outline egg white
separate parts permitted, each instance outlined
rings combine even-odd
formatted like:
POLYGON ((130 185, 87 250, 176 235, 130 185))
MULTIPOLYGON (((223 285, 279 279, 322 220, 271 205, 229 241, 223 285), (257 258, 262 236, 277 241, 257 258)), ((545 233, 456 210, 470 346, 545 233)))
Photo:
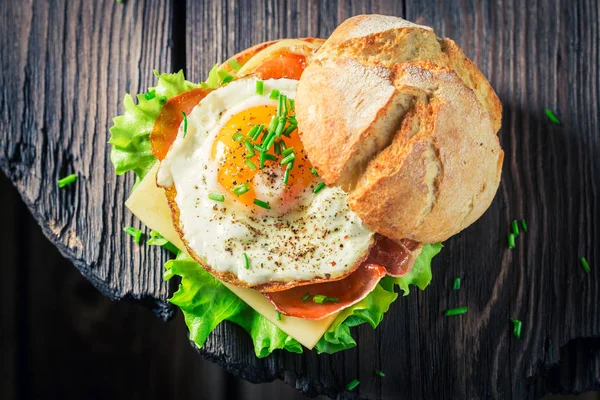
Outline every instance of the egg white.
POLYGON ((234 273, 239 280, 252 286, 272 282, 283 282, 328 277, 334 278, 345 274, 366 254, 373 241, 373 233, 347 205, 347 196, 341 189, 326 187, 317 194, 312 193, 319 181, 317 177, 288 210, 280 207, 277 200, 283 188, 263 183, 259 172, 253 182, 257 197, 270 202, 272 210, 241 204, 234 195, 220 185, 217 179, 218 164, 210 158, 213 144, 221 128, 231 117, 248 108, 263 105, 277 105, 267 96, 275 88, 292 100, 295 96, 297 81, 288 79, 265 80, 263 96, 256 94, 255 78, 231 82, 226 86, 212 92, 187 116, 187 132, 184 138, 183 123, 179 130, 178 136, 159 168, 157 183, 165 187, 175 186, 177 193, 175 200, 180 212, 180 224, 184 237, 193 251, 211 268, 217 271, 234 273), (225 201, 221 203, 209 200, 209 193, 225 194, 225 201), (250 267, 244 269, 243 252, 249 257, 250 267))

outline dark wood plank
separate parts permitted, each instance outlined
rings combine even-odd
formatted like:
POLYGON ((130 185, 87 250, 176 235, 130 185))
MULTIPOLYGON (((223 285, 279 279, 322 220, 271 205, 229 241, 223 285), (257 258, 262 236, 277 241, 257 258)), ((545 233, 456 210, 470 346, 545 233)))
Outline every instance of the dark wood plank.
POLYGON ((584 336, 600 336, 598 308, 598 274, 583 274, 577 259, 582 255, 597 261, 599 233, 596 222, 600 217, 597 191, 600 183, 598 101, 598 6, 593 2, 516 2, 436 2, 432 1, 380 2, 342 1, 304 2, 238 2, 235 9, 228 2, 188 3, 187 72, 195 80, 201 80, 213 64, 251 45, 280 37, 327 36, 344 18, 361 13, 395 14, 434 27, 440 36, 452 37, 491 80, 505 106, 503 126, 500 134, 505 153, 503 181, 493 206, 479 222, 448 242, 435 263, 434 281, 428 290, 397 301, 377 332, 363 326, 358 329, 358 348, 333 356, 275 354, 265 361, 253 358, 248 338, 234 326, 220 326, 202 352, 234 372, 256 382, 279 377, 308 394, 324 393, 334 397, 343 391, 344 384, 356 376, 362 381, 357 394, 377 398, 392 398, 400 394, 408 398, 537 398, 548 391, 578 391, 600 386, 599 375, 580 374, 556 381, 557 370, 564 371, 559 349, 571 355, 569 340, 584 336), (505 243, 510 220, 525 218, 532 229, 519 239, 517 249, 509 252, 505 243), (524 320, 524 337, 520 342, 511 336, 509 317, 524 320), (470 313, 460 318, 442 318, 444 309, 468 304, 470 313), (562 118, 563 126, 552 126, 544 115, 544 108, 551 108, 562 118), (453 277, 463 276, 463 288, 459 293, 449 290, 453 277), (387 379, 375 379, 372 374, 375 367, 386 371, 387 379))
POLYGON ((0 61, 3 73, 0 79, 0 113, 3 123, 0 128, 0 167, 14 183, 47 237, 106 295, 113 299, 130 298, 145 300, 166 317, 172 311, 161 301, 167 298, 167 286, 162 280, 162 265, 166 258, 161 249, 146 249, 143 253, 122 230, 123 225, 140 226, 122 204, 134 182, 132 176, 117 178, 109 160, 108 131, 113 117, 122 111, 121 101, 124 93, 145 91, 152 78, 152 69, 170 70, 171 66, 171 6, 160 1, 133 1, 125 6, 112 0, 79 2, 61 0, 52 3, 11 1, 3 3, 0 13, 0 61), (72 172, 79 173, 79 182, 63 190, 57 189, 56 180, 72 172))

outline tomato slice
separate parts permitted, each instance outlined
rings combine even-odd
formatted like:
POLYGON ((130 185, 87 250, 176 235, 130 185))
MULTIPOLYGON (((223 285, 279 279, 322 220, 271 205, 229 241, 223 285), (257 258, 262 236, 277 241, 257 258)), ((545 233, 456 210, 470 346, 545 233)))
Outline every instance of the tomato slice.
POLYGON ((182 112, 187 115, 191 113, 193 109, 212 90, 199 88, 194 89, 171 98, 164 104, 162 110, 155 123, 150 136, 153 154, 159 160, 163 160, 166 156, 172 144, 177 136, 178 130, 183 120, 183 116, 182 112))
POLYGON ((266 59, 254 72, 260 79, 275 79, 286 78, 299 80, 306 66, 306 58, 304 55, 292 52, 287 49, 282 49, 266 59))

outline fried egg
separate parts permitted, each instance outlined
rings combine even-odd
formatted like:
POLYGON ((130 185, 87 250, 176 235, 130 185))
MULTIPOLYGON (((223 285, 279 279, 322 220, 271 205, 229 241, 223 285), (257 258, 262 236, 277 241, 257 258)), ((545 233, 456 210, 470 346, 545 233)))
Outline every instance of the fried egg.
POLYGON ((254 286, 277 282, 285 283, 338 278, 351 272, 366 256, 373 241, 374 232, 363 223, 347 204, 347 196, 340 188, 324 187, 305 154, 297 130, 280 136, 261 162, 258 150, 278 109, 277 93, 287 96, 291 116, 297 81, 289 79, 272 79, 263 81, 263 94, 258 94, 256 79, 236 80, 208 94, 193 110, 179 128, 178 135, 160 166, 156 181, 161 187, 175 187, 180 234, 188 246, 204 265, 221 275, 234 276, 234 284, 254 286), (264 125, 264 131, 253 140, 248 134, 256 125, 264 125), (294 155, 291 169, 285 160, 290 154, 294 155))

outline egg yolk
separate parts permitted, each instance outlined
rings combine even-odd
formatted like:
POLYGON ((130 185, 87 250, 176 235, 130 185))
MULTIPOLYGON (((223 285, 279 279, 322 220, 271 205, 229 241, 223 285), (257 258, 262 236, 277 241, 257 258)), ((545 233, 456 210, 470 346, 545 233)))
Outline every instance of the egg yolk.
MULTIPOLYGON (((218 163, 218 182, 235 196, 233 189, 242 184, 247 184, 250 190, 236 198, 242 203, 249 206, 254 206, 254 201, 257 197, 253 182, 254 177, 258 174, 268 174, 273 168, 280 169, 276 179, 283 179, 287 165, 281 165, 282 155, 275 154, 275 145, 266 153, 274 156, 276 160, 265 160, 265 168, 261 169, 260 164, 259 151, 255 150, 253 156, 244 142, 260 145, 267 131, 272 118, 277 112, 276 107, 269 105, 262 105, 249 108, 231 117, 220 130, 212 147, 211 158, 218 163), (265 126, 263 133, 254 141, 247 134, 253 126, 261 124, 265 126), (233 136, 237 134, 244 134, 244 140, 236 141, 233 136), (245 160, 250 160, 257 168, 253 170, 245 160)), ((284 204, 292 204, 315 177, 311 174, 312 167, 304 150, 296 128, 289 137, 282 135, 277 141, 283 142, 286 148, 293 147, 295 156, 294 164, 289 174, 288 182, 285 186, 280 201, 284 204)), ((266 176, 265 182, 272 182, 273 176, 266 176)))

